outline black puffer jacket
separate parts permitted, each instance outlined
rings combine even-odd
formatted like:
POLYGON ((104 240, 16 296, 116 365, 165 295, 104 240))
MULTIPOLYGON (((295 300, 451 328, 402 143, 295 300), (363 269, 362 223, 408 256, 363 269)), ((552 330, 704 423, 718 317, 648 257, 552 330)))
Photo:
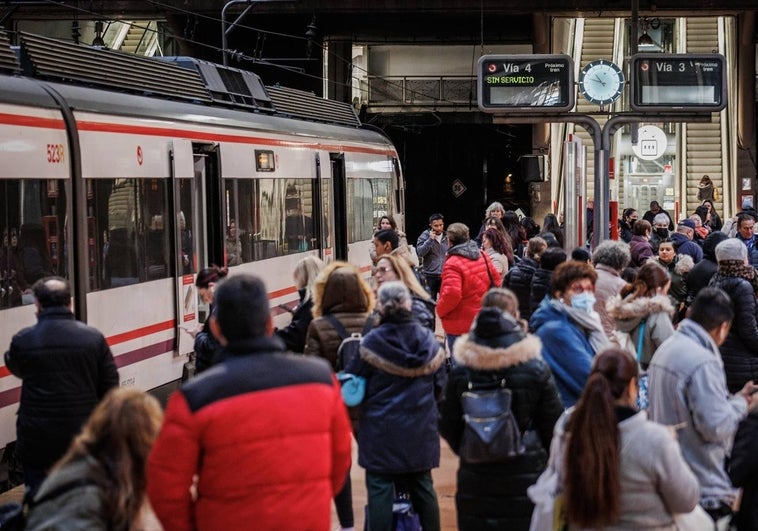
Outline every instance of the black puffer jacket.
POLYGON ((532 278, 530 297, 530 305, 529 317, 534 312, 545 297, 545 296, 549 294, 550 282, 553 271, 544 269, 540 267, 536 269, 536 270, 532 278))
POLYGON ((732 393, 739 392, 748 380, 758 380, 758 331, 756 295, 750 282, 742 278, 732 277, 725 277, 718 273, 711 280, 709 286, 720 288, 728 294, 734 307, 734 319, 727 338, 720 348, 720 352, 724 365, 728 389, 732 393))
POLYGON ((484 308, 478 315, 474 330, 468 335, 461 336, 454 346, 454 357, 457 365, 450 375, 442 408, 440 432, 455 452, 459 450, 464 426, 461 396, 468 388, 468 383, 483 384, 505 379, 507 388, 512 391, 512 410, 522 431, 535 430, 541 444, 532 445, 530 451, 504 464, 481 464, 461 463, 458 471, 456 500, 459 530, 528 530, 533 506, 526 493, 527 487, 534 484, 546 465, 554 424, 563 411, 557 388, 549 368, 540 355, 542 342, 535 336, 525 334, 517 323, 494 308, 484 308))
POLYGON ((118 385, 119 379, 113 356, 102 334, 95 329, 75 320, 73 314, 66 307, 54 307, 41 310, 36 325, 22 330, 12 338, 9 351, 5 353, 5 363, 8 369, 23 381, 17 423, 17 452, 22 461, 48 467, 61 457, 92 411, 108 390, 118 385))
POLYGON ((517 296, 519 303, 520 317, 528 321, 531 315, 530 302, 532 280, 538 265, 532 258, 525 257, 507 272, 502 286, 511 289, 517 296))

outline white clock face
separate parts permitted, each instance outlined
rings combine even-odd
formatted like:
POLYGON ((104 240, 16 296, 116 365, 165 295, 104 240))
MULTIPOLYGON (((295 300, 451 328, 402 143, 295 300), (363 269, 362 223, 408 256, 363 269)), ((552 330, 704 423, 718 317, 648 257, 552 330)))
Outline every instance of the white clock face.
POLYGON ((579 77, 579 83, 580 91, 587 100, 598 105, 607 105, 612 103, 620 97, 625 83, 624 75, 620 68, 615 64, 611 62, 603 60, 599 60, 588 63, 582 70, 579 77))

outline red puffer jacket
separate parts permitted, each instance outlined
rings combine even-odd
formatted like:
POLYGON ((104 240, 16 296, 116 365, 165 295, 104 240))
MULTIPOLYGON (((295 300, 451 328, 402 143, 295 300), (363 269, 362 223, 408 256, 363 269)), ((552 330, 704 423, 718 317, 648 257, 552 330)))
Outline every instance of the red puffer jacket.
POLYGON ((278 343, 269 338, 259 338, 242 344, 230 345, 231 356, 184 386, 170 398, 161 432, 150 455, 147 474, 149 499, 164 528, 168 530, 213 529, 286 529, 329 530, 331 521, 331 499, 342 486, 349 468, 351 456, 350 426, 338 383, 325 360, 276 352, 278 343), (193 482, 196 486, 196 499, 190 494, 193 482))
POLYGON ((450 248, 442 270, 442 282, 437 307, 437 312, 442 322, 446 334, 460 335, 468 332, 472 323, 480 308, 483 296, 492 287, 499 287, 501 283, 501 277, 493 264, 485 254, 480 252, 474 241, 470 241, 450 248))

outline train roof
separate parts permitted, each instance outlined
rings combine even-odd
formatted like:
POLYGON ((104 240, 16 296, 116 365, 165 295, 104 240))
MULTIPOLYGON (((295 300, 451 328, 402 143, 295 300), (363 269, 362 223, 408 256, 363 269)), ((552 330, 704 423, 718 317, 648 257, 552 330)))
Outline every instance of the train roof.
POLYGON ((20 46, 13 51, 6 34, 0 31, 0 71, 13 75, 3 78, 0 99, 5 102, 46 107, 58 107, 41 84, 47 84, 63 97, 73 110, 129 116, 159 118, 227 127, 236 127, 281 133, 281 132, 335 139, 391 144, 383 133, 363 127, 350 104, 324 99, 307 92, 278 86, 264 86, 259 77, 253 73, 187 57, 152 59, 105 49, 87 47, 23 33, 19 36, 20 46))

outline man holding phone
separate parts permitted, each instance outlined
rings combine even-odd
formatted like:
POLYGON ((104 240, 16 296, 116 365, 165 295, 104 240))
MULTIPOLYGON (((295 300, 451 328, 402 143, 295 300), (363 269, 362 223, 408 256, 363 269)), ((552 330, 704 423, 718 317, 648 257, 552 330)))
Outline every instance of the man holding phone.
POLYGON ((669 426, 685 425, 677 434, 683 455, 698 479, 701 491, 700 504, 715 522, 730 517, 739 491, 732 486, 724 465, 740 421, 758 404, 758 395, 754 394, 758 387, 753 381, 748 381, 740 391, 731 396, 727 389, 723 363, 718 349, 727 337, 734 315, 729 295, 717 288, 704 288, 698 294, 690 307, 688 317, 681 322, 676 332, 660 346, 654 355, 648 370, 650 403, 649 414, 651 420, 669 426))
POLYGON ((422 261, 421 270, 426 280, 427 288, 433 300, 436 300, 441 286, 441 276, 442 268, 448 248, 448 243, 447 236, 444 230, 444 216, 438 212, 430 216, 429 221, 429 229, 422 232, 417 241, 416 251, 419 257, 422 261))

